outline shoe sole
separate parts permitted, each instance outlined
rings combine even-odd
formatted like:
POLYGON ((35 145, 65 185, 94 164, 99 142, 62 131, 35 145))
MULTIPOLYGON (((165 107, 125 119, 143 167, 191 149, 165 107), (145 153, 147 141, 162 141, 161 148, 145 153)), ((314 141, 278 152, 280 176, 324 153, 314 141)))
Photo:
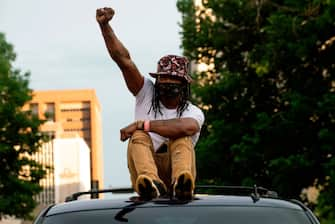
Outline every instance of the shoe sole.
POLYGON ((159 196, 158 189, 155 187, 150 179, 150 178, 144 176, 140 176, 137 181, 138 191, 140 197, 146 200, 150 200, 159 196))
POLYGON ((176 197, 180 200, 191 200, 193 197, 193 182, 192 180, 193 178, 190 173, 186 172, 185 172, 178 177, 177 182, 174 189, 176 197))

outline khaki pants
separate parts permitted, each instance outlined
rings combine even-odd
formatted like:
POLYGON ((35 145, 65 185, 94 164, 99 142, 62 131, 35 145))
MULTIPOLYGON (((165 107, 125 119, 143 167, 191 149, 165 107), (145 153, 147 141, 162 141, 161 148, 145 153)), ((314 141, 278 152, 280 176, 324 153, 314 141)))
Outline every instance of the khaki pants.
POLYGON ((133 134, 128 143, 128 166, 132 184, 135 190, 135 186, 136 180, 138 176, 143 174, 148 176, 153 180, 161 181, 169 188, 174 182, 181 172, 188 171, 193 175, 193 179, 195 180, 196 175, 195 154, 192 142, 190 137, 184 137, 167 142, 167 152, 154 152, 153 145, 150 136, 144 131, 137 130, 133 134))

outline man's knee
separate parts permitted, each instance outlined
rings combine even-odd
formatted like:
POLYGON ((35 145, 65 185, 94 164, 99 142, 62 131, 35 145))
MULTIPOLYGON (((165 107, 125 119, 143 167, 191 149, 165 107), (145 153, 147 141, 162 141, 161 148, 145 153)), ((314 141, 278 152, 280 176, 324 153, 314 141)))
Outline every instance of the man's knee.
POLYGON ((146 146, 150 147, 152 144, 151 139, 148 133, 145 132, 140 130, 136 130, 138 131, 135 131, 129 141, 129 146, 134 145, 140 144, 146 146))
POLYGON ((170 149, 174 150, 175 149, 180 148, 178 149, 182 148, 185 148, 189 150, 193 150, 194 147, 192 141, 191 137, 187 136, 186 137, 182 137, 177 139, 171 140, 170 141, 170 149))

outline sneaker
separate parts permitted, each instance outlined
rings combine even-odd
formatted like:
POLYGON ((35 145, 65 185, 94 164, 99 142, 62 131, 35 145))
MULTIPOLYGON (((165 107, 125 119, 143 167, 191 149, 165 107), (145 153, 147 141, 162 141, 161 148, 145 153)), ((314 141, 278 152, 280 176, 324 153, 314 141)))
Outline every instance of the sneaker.
POLYGON ((158 180, 153 180, 154 185, 157 187, 159 193, 158 197, 163 197, 167 196, 167 189, 166 185, 162 182, 156 181, 158 180))
POLYGON ((140 175, 137 179, 136 183, 137 189, 137 191, 141 198, 142 198, 145 200, 150 200, 154 198, 160 197, 161 195, 165 195, 167 191, 165 186, 164 184, 160 182, 155 180, 153 182, 148 176, 144 175, 140 175))
POLYGON ((177 179, 177 180, 174 185, 174 192, 177 199, 182 200, 192 200, 193 196, 194 182, 193 177, 190 172, 186 171, 186 172, 181 173, 177 179))

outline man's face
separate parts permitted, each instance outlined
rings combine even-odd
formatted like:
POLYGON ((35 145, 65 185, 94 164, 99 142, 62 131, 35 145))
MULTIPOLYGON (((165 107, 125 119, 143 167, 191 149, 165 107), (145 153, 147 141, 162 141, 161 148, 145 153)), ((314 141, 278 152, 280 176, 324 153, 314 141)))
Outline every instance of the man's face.
POLYGON ((156 81, 158 85, 159 96, 162 98, 172 99, 176 99, 180 97, 182 93, 183 89, 183 84, 181 80, 179 79, 168 77, 158 77, 156 81))

